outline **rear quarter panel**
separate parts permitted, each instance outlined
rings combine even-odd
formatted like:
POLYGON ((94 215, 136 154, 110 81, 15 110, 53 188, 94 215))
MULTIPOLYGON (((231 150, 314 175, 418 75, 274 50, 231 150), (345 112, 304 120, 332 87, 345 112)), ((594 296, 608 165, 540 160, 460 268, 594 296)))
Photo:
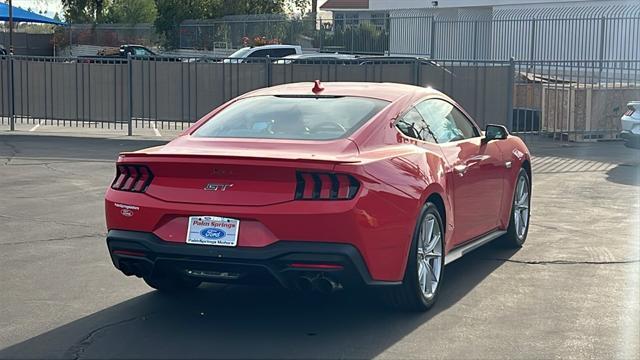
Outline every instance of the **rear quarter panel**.
MULTIPOLYGON (((364 162, 360 167, 373 182, 366 187, 376 192, 376 203, 362 204, 367 216, 376 220, 376 243, 367 246, 371 252, 367 256, 374 262, 388 263, 389 268, 402 277, 404 273, 414 230, 419 212, 429 196, 435 193, 440 195, 445 205, 447 227, 453 229, 453 218, 447 190, 448 186, 445 174, 445 163, 436 145, 431 149, 412 143, 404 143, 399 145, 361 153, 364 162), (385 198, 384 202, 378 201, 385 198)), ((448 242, 450 231, 445 231, 445 242, 448 242)))

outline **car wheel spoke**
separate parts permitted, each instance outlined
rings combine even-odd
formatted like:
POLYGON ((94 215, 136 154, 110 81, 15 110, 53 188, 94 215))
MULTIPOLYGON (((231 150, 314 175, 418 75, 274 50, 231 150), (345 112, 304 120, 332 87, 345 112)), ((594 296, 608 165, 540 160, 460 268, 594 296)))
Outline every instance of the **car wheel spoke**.
POLYGON ((432 257, 436 255, 438 256, 441 254, 436 253, 436 248, 438 245, 440 241, 440 234, 435 234, 431 239, 428 246, 425 250, 425 256, 428 257, 432 257))
POLYGON ((426 291, 427 281, 427 268, 426 268, 424 260, 420 260, 419 263, 419 271, 418 276, 420 287, 423 292, 426 291))

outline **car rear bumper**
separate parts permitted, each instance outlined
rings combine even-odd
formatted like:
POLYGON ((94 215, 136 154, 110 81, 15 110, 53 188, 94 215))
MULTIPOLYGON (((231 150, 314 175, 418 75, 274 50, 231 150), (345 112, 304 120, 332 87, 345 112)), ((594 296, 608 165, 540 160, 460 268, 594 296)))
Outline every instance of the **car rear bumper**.
POLYGON ((625 140, 625 145, 629 147, 637 148, 640 147, 640 134, 637 134, 630 131, 622 131, 619 136, 623 139, 625 140))
POLYGON ((128 275, 147 275, 157 272, 171 272, 198 278, 203 281, 209 282, 253 284, 273 284, 295 289, 297 280, 303 276, 325 276, 347 287, 397 285, 399 282, 373 280, 358 250, 353 245, 327 242, 312 242, 281 241, 262 248, 252 248, 224 247, 171 243, 162 240, 152 233, 118 230, 110 230, 107 235, 107 243, 112 260, 116 267, 128 275))

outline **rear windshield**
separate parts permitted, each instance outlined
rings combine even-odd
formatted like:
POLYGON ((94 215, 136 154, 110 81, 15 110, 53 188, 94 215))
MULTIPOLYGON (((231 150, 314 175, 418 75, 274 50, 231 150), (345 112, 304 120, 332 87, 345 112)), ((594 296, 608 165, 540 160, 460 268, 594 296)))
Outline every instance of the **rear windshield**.
POLYGON ((227 57, 232 58, 242 58, 246 57, 249 52, 251 52, 252 49, 250 47, 246 47, 238 50, 229 56, 227 57))
POLYGON ((386 106, 389 102, 376 99, 356 97, 299 97, 258 96, 240 100, 232 104, 212 118, 196 131, 193 135, 197 137, 221 137, 274 139, 327 140, 340 138, 351 134, 386 106))

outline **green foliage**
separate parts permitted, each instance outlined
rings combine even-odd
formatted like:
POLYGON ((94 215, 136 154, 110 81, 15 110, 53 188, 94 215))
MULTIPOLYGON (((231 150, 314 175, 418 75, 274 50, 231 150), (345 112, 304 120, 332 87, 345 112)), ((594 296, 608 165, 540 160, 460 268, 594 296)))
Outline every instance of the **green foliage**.
MULTIPOLYGON (((64 8, 65 19, 71 23, 99 23, 103 22, 116 23, 137 23, 154 22, 157 32, 162 36, 165 47, 172 48, 178 46, 180 37, 180 24, 185 20, 215 19, 228 15, 279 14, 287 12, 296 12, 300 14, 308 14, 311 10, 311 4, 317 2, 313 0, 61 0, 64 8)), ((281 39, 292 34, 291 29, 281 26, 276 28, 256 33, 256 35, 276 37, 281 39)))
POLYGON ((188 19, 203 19, 216 18, 222 16, 221 12, 223 0, 155 0, 158 15, 155 21, 155 26, 158 33, 164 37, 164 47, 173 48, 179 45, 179 27, 181 22, 188 19))
POLYGON ((61 0, 64 10, 65 18, 68 23, 94 23, 103 21, 103 16, 106 0, 61 0))
POLYGON ((113 2, 108 6, 105 17, 105 22, 110 23, 125 23, 129 24, 148 23, 153 23, 157 16, 157 10, 154 0, 113 0, 113 2))
POLYGON ((222 0, 222 11, 223 15, 253 14, 267 14, 284 13, 286 0, 222 0))
MULTIPOLYGON (((156 29, 164 38, 165 47, 172 48, 179 45, 180 25, 184 20, 216 19, 228 15, 279 14, 293 10, 292 5, 299 9, 308 9, 309 0, 155 0, 158 14, 155 23, 156 29)), ((277 28, 270 31, 257 31, 251 35, 282 38, 288 32, 284 29, 277 28)), ((224 35, 228 34, 229 30, 216 29, 215 34, 224 35)), ((198 34, 199 39, 205 39, 207 34, 198 34)))

